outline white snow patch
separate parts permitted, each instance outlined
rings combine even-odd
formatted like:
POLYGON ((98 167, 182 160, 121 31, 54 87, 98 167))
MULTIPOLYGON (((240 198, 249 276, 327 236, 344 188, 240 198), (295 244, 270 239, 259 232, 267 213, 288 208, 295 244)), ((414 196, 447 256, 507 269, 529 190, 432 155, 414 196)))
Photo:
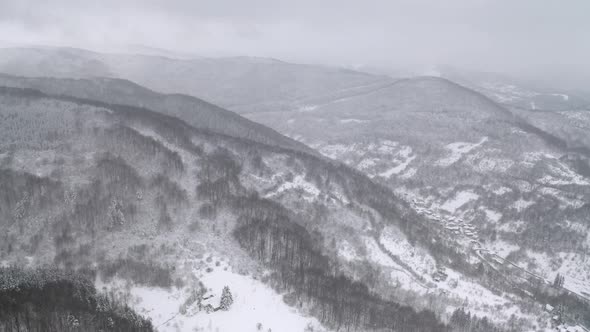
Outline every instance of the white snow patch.
POLYGON ((365 237, 365 244, 367 251, 369 259, 374 262, 378 264, 383 266, 396 268, 401 269, 401 267, 395 262, 385 253, 379 247, 373 238, 369 237, 365 237))
MULTIPOLYGON (((494 294, 488 289, 475 282, 469 280, 463 275, 447 267, 446 271, 448 277, 446 282, 436 283, 440 290, 444 290, 450 297, 464 301, 469 303, 468 308, 471 313, 480 316, 486 316, 494 320, 501 321, 506 321, 513 312, 516 316, 520 316, 520 309, 510 301, 499 295, 494 294), (490 310, 495 310, 492 308, 502 308, 502 310, 496 310, 496 315, 490 316, 490 310), (456 286, 453 281, 457 281, 456 286)), ((450 314, 455 308, 451 306, 447 309, 450 314)))
POLYGON ((365 158, 367 159, 363 159, 362 161, 358 163, 356 168, 360 170, 363 170, 377 166, 376 165, 376 163, 380 160, 377 158, 365 158))
POLYGON ((413 271, 419 274, 424 275, 430 274, 436 271, 436 262, 427 251, 412 245, 406 239, 404 234, 394 227, 386 227, 382 232, 380 239, 381 244, 392 254, 400 258, 405 263, 409 265, 413 271))
POLYGON ((129 290, 132 299, 131 306, 140 313, 150 318, 159 331, 184 331, 203 330, 224 332, 245 331, 256 331, 256 325, 260 322, 265 330, 300 332, 309 324, 317 328, 321 326, 315 318, 305 317, 284 303, 281 296, 261 282, 250 277, 216 268, 213 272, 206 274, 200 279, 215 297, 206 301, 216 306, 224 286, 229 286, 234 302, 228 311, 218 311, 209 313, 189 311, 186 315, 179 313, 179 309, 188 296, 181 290, 174 288, 170 290, 141 286, 132 286, 129 290))
POLYGON ((338 256, 342 258, 347 261, 351 261, 359 259, 359 257, 357 254, 355 249, 346 241, 341 241, 339 244, 338 252, 338 256))
POLYGON ((483 210, 485 214, 487 219, 495 223, 497 223, 502 217, 502 213, 500 213, 500 212, 488 209, 485 209, 483 210))
POLYGON ((398 174, 405 170, 408 165, 417 157, 415 156, 410 156, 412 152, 411 147, 406 146, 398 152, 394 161, 398 163, 396 166, 389 169, 379 174, 381 177, 390 178, 393 174, 398 174))
POLYGON ((339 157, 347 153, 356 152, 356 148, 355 145, 333 144, 331 145, 325 145, 319 148, 319 152, 328 157, 334 159, 340 159, 339 157))
POLYGON ((456 210, 470 201, 478 199, 479 195, 470 191, 462 191, 457 193, 453 199, 449 199, 440 207, 449 212, 454 213, 456 210))
POLYGON ((417 169, 415 168, 411 168, 406 171, 406 172, 399 176, 400 178, 404 179, 408 179, 412 177, 417 173, 417 169))
POLYGON ((476 143, 460 142, 451 143, 445 146, 445 150, 446 149, 450 151, 450 155, 443 159, 439 160, 436 164, 440 166, 449 166, 460 160, 464 155, 470 152, 484 143, 489 139, 487 137, 483 137, 480 141, 476 143))
POLYGON ((269 193, 265 195, 266 198, 275 196, 283 193, 287 191, 296 190, 301 190, 303 194, 302 193, 302 198, 306 200, 311 202, 318 198, 320 191, 315 185, 309 182, 305 179, 303 175, 298 175, 290 182, 286 182, 282 184, 273 192, 269 193))
POLYGON ((513 209, 514 207, 519 213, 535 203, 533 200, 525 200, 521 198, 520 198, 512 204, 513 209))
POLYGON ((499 196, 501 196, 507 193, 512 192, 512 189, 511 189, 507 187, 501 187, 494 190, 493 193, 499 196))
POLYGON ((493 252, 499 256, 503 258, 506 258, 511 252, 516 251, 520 248, 519 246, 500 240, 496 240, 498 241, 493 242, 489 249, 493 252))
POLYGON ((390 272, 391 282, 395 287, 399 286, 405 289, 410 289, 417 292, 424 293, 428 289, 418 283, 412 275, 403 267, 398 264, 381 249, 373 238, 365 236, 364 239, 366 250, 367 250, 368 260, 374 263, 394 270, 390 272))

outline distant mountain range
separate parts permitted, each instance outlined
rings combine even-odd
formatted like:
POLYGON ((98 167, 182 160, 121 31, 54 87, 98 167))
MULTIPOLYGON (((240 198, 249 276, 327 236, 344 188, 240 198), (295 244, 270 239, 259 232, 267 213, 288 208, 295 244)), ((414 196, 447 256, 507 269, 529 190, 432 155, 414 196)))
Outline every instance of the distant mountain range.
POLYGON ((127 79, 162 93, 180 93, 195 96, 239 113, 275 110, 289 110, 303 100, 360 86, 381 84, 392 80, 384 76, 371 75, 346 69, 342 69, 319 66, 292 64, 273 59, 250 57, 206 58, 181 59, 147 55, 123 54, 105 54, 70 48, 7 48, 0 51, 0 72, 22 76, 40 76, 73 78, 110 77, 127 79))

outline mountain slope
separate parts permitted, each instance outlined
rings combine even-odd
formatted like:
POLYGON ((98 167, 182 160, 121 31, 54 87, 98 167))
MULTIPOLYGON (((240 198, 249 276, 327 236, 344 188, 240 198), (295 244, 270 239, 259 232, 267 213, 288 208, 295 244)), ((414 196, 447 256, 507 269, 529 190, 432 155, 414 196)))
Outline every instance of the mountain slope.
POLYGON ((108 77, 127 79, 162 93, 180 93, 195 96, 240 113, 276 110, 289 110, 300 107, 301 102, 307 99, 340 91, 367 86, 386 84, 392 80, 387 77, 367 74, 350 70, 320 66, 292 64, 272 59, 249 57, 174 59, 159 56, 116 54, 103 54, 83 50, 66 48, 8 48, 0 50, 0 72, 21 76, 40 76, 73 78, 108 77))
MULTIPOLYGON (((522 113, 513 113, 479 93, 441 78, 422 77, 403 80, 364 93, 323 100, 307 105, 306 111, 251 113, 249 117, 320 150, 324 155, 340 160, 372 177, 376 181, 385 183, 434 224, 443 225, 449 232, 449 238, 460 247, 484 249, 541 277, 541 282, 550 284, 558 273, 571 281, 564 286, 587 301, 590 272, 586 254, 590 246, 588 234, 588 202, 590 198, 589 157, 588 150, 553 134, 560 127, 547 121, 539 128, 522 113)), ((507 271, 504 275, 515 276, 515 271, 507 271)), ((501 269, 492 262, 490 268, 501 269)))
MULTIPOLYGON (((244 287, 262 278, 301 313, 310 313, 327 327, 345 326, 353 330, 405 328, 409 331, 436 331, 446 329, 432 312, 415 310, 396 301, 389 291, 380 296, 374 291, 381 284, 368 281, 382 274, 366 269, 365 260, 341 261, 335 247, 330 247, 330 240, 349 229, 359 230, 347 237, 360 242, 386 223, 393 229, 420 227, 406 221, 404 209, 386 189, 376 185, 360 174, 312 155, 196 129, 177 119, 143 109, 72 98, 48 96, 33 90, 2 88, 0 94, 2 125, 0 186, 3 239, 0 249, 3 264, 18 263, 36 266, 48 263, 67 269, 96 269, 100 284, 113 290, 121 290, 141 308, 149 308, 149 298, 159 287, 162 294, 172 294, 177 289, 184 309, 166 317, 149 310, 158 329, 171 330, 188 323, 203 327, 211 320, 219 325, 226 316, 223 310, 208 310, 218 306, 209 295, 220 292, 206 274, 224 275, 237 299, 253 291, 244 287), (130 280, 138 289, 118 286, 130 280)), ((238 317, 249 317, 248 311, 236 311, 238 317)), ((235 310, 251 310, 249 305, 240 305, 235 310)))
MULTIPOLYGON (((445 331, 439 322, 460 314, 464 307, 479 317, 488 316, 494 323, 474 317, 471 330, 492 331, 509 323, 512 313, 521 318, 518 326, 535 330, 549 321, 548 314, 532 305, 525 292, 546 292, 527 283, 515 286, 465 239, 455 239, 446 225, 432 223, 430 217, 418 215, 410 204, 400 201, 391 191, 345 166, 307 153, 232 137, 209 130, 199 130, 178 119, 139 108, 73 98, 49 96, 31 90, 5 89, 2 104, 2 142, 0 163, 5 171, 2 178, 4 235, 3 258, 10 262, 22 260, 13 247, 33 257, 33 263, 52 262, 66 268, 97 265, 99 278, 110 287, 127 291, 120 279, 140 284, 128 291, 164 330, 199 322, 199 318, 221 320, 225 316, 219 311, 205 317, 209 296, 222 292, 211 283, 226 271, 243 286, 261 279, 285 296, 285 302, 314 315, 325 327, 363 330, 371 328, 445 331), (172 282, 183 291, 163 290, 168 298, 184 299, 170 303, 186 306, 187 312, 152 312, 149 298, 157 293, 154 287, 172 288, 172 282), (442 281, 436 277, 441 269, 447 271, 448 280, 442 281), (189 291, 198 295, 185 297, 189 291)), ((506 121, 503 111, 491 108, 473 122, 478 125, 506 121)), ((335 93, 365 96, 372 88, 335 93)), ((252 288, 238 288, 238 296, 252 293, 252 288)), ((396 144, 378 147, 389 154, 396 144)), ((404 187, 390 184, 392 188, 404 193, 404 187)), ((475 102, 482 97, 476 95, 465 99, 475 102)), ((555 294, 544 300, 556 304, 555 294)), ((458 113, 468 115, 471 109, 466 107, 458 113)), ((239 311, 240 316, 250 316, 253 312, 239 311)), ((419 179, 431 181, 426 172, 419 179)), ((454 323, 447 328, 460 330, 454 323)), ((247 304, 235 309, 247 310, 247 304)), ((428 124, 436 129, 436 121, 428 124)))
POLYGON ((133 331, 142 332, 155 331, 150 321, 138 315, 127 306, 105 294, 99 294, 91 281, 84 276, 68 273, 54 269, 42 269, 33 271, 16 268, 8 268, 0 267, 0 330, 5 331, 45 331, 54 330, 115 331, 133 331))
POLYGON ((267 144, 273 144, 292 149, 314 153, 311 149, 296 141, 289 139, 269 128, 248 120, 231 112, 197 98, 179 94, 167 95, 157 93, 125 80, 105 78, 82 79, 50 78, 25 78, 0 74, 0 85, 24 88, 32 88, 49 94, 69 96, 100 101, 106 103, 143 107, 155 110, 161 113, 177 117, 197 128, 224 134, 238 138, 243 138, 267 144))

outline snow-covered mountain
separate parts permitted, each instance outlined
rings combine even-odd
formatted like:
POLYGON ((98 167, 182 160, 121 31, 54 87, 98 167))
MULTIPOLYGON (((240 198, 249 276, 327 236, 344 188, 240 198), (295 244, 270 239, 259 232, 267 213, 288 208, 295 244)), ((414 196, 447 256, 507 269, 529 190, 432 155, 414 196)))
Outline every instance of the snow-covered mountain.
POLYGON ((0 190, 2 194, 1 216, 2 224, 1 260, 3 265, 18 264, 35 267, 50 263, 63 269, 95 271, 99 289, 104 288, 123 298, 142 314, 150 318, 158 330, 186 330, 211 327, 229 331, 241 325, 253 330, 259 325, 277 330, 348 326, 352 329, 405 327, 410 330, 439 330, 443 328, 441 317, 423 309, 415 299, 396 299, 394 291, 376 291, 385 285, 375 281, 394 270, 387 265, 400 260, 396 255, 382 251, 376 242, 384 227, 401 235, 397 240, 407 243, 411 237, 403 232, 419 226, 409 223, 411 212, 389 191, 349 168, 313 155, 195 128, 180 120, 141 108, 109 104, 77 98, 49 96, 32 89, 1 88, 0 95, 2 124, 0 190), (230 286, 234 305, 227 312, 220 306, 222 286, 230 286), (386 266, 383 270, 366 267, 372 255, 366 248, 377 251, 386 266), (345 261, 335 241, 348 243, 345 261), (293 321, 288 327, 274 317, 273 312, 293 321), (411 326, 402 317, 411 317, 411 326))
MULTIPOLYGON (((300 330, 537 331, 548 327, 555 312, 544 307, 567 308, 569 322, 588 322, 588 212, 589 188, 587 152, 546 127, 567 129, 579 122, 569 116, 558 117, 561 126, 549 126, 553 118, 533 118, 488 98, 486 94, 434 76, 393 81, 384 77, 325 67, 294 65, 271 59, 244 58, 178 60, 152 56, 108 55, 72 49, 11 49, 0 51, 0 70, 27 78, 2 75, 0 101, 1 226, 5 233, 0 250, 2 264, 40 265, 51 262, 65 269, 95 270, 98 287, 122 295, 137 311, 151 318, 157 330, 219 329, 223 331, 245 330, 300 330), (233 296, 232 310, 221 310, 223 286, 229 286, 233 296), (199 96, 248 115, 248 120, 213 104, 178 92, 199 96), (157 92, 123 79, 133 79, 157 92), (277 320, 286 316, 290 324, 277 320)), ((584 125, 575 133, 584 138, 584 125)))
POLYGON ((215 132, 237 138, 242 138, 266 144, 273 145, 314 154, 315 151, 297 141, 288 138, 267 127, 239 116, 234 113, 200 99, 186 95, 176 94, 160 94, 126 80, 107 78, 74 79, 41 77, 29 78, 0 74, 0 86, 35 89, 53 95, 65 95, 73 97, 98 101, 109 104, 114 104, 145 108, 176 117, 185 121, 196 128, 215 132))
POLYGON ((485 73, 458 69, 447 66, 444 66, 438 69, 441 76, 467 86, 484 94, 498 103, 511 108, 542 111, 566 111, 584 108, 588 108, 590 101, 588 94, 581 89, 575 90, 551 87, 544 83, 535 82, 530 79, 518 79, 505 74, 485 73))
MULTIPOLYGON (((400 80, 384 87, 330 99, 318 100, 297 111, 253 114, 249 117, 316 148, 326 156, 340 160, 372 177, 375 181, 385 183, 435 224, 443 224, 459 247, 476 247, 498 256, 504 262, 513 263, 551 283, 558 273, 565 276, 565 287, 587 301, 590 288, 590 272, 587 253, 590 243, 588 222, 590 194, 589 151, 583 143, 588 137, 583 117, 586 112, 550 113, 543 117, 529 115, 522 111, 516 112, 498 104, 482 94, 436 76, 400 80)), ((490 267, 502 271, 507 264, 497 267, 494 262, 490 267)))
POLYGON ((289 110, 306 101, 307 99, 366 86, 376 86, 388 83, 392 80, 386 76, 372 75, 347 69, 312 65, 293 64, 274 59, 251 57, 204 58, 181 59, 150 55, 132 54, 107 54, 69 48, 10 48, 0 49, 0 72, 21 76, 41 76, 70 78, 107 77, 127 79, 159 92, 166 93, 180 93, 195 96, 239 113, 266 111, 289 110))

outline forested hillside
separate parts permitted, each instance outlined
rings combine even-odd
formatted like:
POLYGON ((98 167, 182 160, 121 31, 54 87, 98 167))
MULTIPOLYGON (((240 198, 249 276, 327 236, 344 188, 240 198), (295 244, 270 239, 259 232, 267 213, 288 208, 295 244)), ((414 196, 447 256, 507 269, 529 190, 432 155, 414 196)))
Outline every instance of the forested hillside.
MULTIPOLYGON (((73 99, 50 97, 32 90, 3 88, 1 96, 3 126, 1 183, 3 224, 2 259, 6 262, 25 264, 24 254, 32 259, 27 264, 51 263, 68 270, 94 270, 100 280, 125 279, 154 287, 188 287, 194 278, 172 267, 178 264, 185 246, 199 246, 215 238, 218 243, 206 248, 207 254, 237 249, 245 254, 233 254, 241 260, 228 262, 234 268, 260 264, 273 271, 267 283, 278 291, 291 293, 289 303, 311 314, 327 327, 392 329, 399 327, 409 331, 428 331, 445 329, 433 312, 416 310, 395 300, 377 295, 365 281, 345 272, 326 249, 324 237, 343 226, 332 221, 347 214, 330 212, 330 206, 338 206, 351 216, 359 214, 361 205, 376 210, 384 216, 381 222, 399 223, 403 220, 395 208, 394 197, 385 189, 341 165, 329 163, 318 157, 197 130, 179 120, 143 109, 73 99), (308 201, 292 200, 289 196, 307 188, 279 189, 293 186, 292 177, 303 176, 318 194, 308 201), (264 182, 265 172, 273 172, 275 184, 264 182), (321 220, 329 225, 311 226, 321 220), (316 211, 310 216, 304 211, 316 211)), ((365 223, 369 220, 362 216, 357 222, 365 223)))
POLYGON ((155 331, 150 321, 139 315, 118 299, 106 294, 98 293, 90 276, 74 274, 55 269, 42 268, 35 270, 31 270, 12 267, 6 268, 0 266, 0 330, 8 332, 17 331, 129 331, 143 332, 155 331))

